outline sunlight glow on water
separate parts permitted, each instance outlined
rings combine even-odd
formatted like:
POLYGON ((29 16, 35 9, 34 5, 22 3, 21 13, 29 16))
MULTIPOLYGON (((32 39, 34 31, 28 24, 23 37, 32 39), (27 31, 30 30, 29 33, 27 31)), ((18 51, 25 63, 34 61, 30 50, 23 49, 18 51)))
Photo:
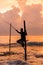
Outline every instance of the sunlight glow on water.
MULTIPOLYGON (((26 39, 31 42, 43 42, 43 36, 27 36, 27 38, 26 39)), ((0 43, 9 43, 9 36, 0 36, 0 43)), ((13 43, 17 41, 19 38, 20 40, 20 36, 11 36, 11 42, 13 42, 13 43)))

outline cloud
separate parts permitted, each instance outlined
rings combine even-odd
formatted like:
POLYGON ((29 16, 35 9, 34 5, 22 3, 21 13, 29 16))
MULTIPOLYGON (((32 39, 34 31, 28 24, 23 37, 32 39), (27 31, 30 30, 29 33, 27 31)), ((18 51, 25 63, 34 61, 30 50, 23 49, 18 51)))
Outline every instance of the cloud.
POLYGON ((38 4, 43 4, 43 0, 27 0, 26 5, 38 4))
MULTIPOLYGON (((20 11, 20 9, 15 7, 15 6, 12 7, 13 9, 6 12, 2 14, 0 14, 0 35, 9 35, 9 25, 5 23, 7 21, 9 24, 11 22, 14 27, 19 30, 20 30, 21 27, 23 27, 23 20, 27 21, 26 22, 26 25, 27 31, 29 35, 43 35, 43 18, 41 17, 41 13, 39 12, 43 9, 42 8, 41 4, 32 4, 34 5, 29 6, 31 5, 27 6, 25 6, 23 12, 22 16, 21 18, 18 14, 20 11)), ((14 35, 16 34, 19 35, 15 32, 15 29, 14 31, 12 27, 12 35, 14 35)), ((22 7, 22 4, 19 5, 22 7)), ((27 2, 25 0, 24 1, 27 2)), ((19 2, 20 2, 20 1, 19 0, 19 2)), ((25 2, 23 2, 23 3, 24 3, 25 2)), ((23 5, 24 7, 24 4, 23 5)))
MULTIPOLYGON (((0 26, 0 35, 9 35, 9 24, 7 24, 7 23, 12 23, 13 26, 19 30, 20 27, 22 26, 20 24, 21 24, 20 16, 18 15, 19 9, 15 7, 14 6, 12 10, 7 11, 7 12, 0 15, 0 21, 1 21, 1 24, 0 24, 1 26, 0 26), (6 23, 6 22, 8 22, 6 23)), ((12 35, 15 35, 16 33, 15 30, 12 28, 12 35)))
POLYGON ((42 6, 39 4, 34 4, 30 6, 26 6, 25 11, 24 9, 23 19, 25 19, 27 24, 27 30, 29 35, 43 35, 43 17, 42 19, 40 11, 42 10, 42 6))
POLYGON ((0 12, 3 13, 7 11, 12 9, 12 6, 18 7, 19 6, 16 0, 0 0, 0 12))

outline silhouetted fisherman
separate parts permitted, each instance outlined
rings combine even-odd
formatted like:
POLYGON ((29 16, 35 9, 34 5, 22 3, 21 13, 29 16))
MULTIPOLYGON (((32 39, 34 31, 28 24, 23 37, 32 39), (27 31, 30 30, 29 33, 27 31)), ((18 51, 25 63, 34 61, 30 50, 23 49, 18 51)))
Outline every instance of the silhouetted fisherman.
POLYGON ((27 34, 25 31, 24 32, 22 27, 20 30, 20 33, 17 29, 16 31, 20 34, 21 38, 22 39, 17 40, 17 43, 20 43, 22 46, 23 48, 25 45, 24 41, 25 43, 25 37, 27 34))

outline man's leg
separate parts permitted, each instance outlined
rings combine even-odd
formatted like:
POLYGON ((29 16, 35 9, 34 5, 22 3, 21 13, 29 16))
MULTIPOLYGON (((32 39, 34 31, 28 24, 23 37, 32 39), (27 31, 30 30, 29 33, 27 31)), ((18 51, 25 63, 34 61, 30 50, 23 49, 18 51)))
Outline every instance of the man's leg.
POLYGON ((21 44, 21 39, 19 39, 18 41, 17 39, 17 43, 21 44))
POLYGON ((25 45, 23 39, 22 42, 22 47, 26 46, 25 45))
POLYGON ((20 40, 17 40, 17 43, 21 44, 22 47, 24 47, 24 41, 22 39, 18 39, 20 40))

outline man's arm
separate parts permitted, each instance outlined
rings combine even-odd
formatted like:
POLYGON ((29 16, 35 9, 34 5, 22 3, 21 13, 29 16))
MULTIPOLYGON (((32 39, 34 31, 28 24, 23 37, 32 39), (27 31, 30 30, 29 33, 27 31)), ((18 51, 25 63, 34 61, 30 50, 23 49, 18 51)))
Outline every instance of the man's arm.
POLYGON ((27 35, 27 31, 25 34, 27 35))
POLYGON ((20 33, 17 29, 16 31, 19 33, 20 33))
POLYGON ((27 33, 28 32, 24 31, 24 34, 27 35, 27 33))

